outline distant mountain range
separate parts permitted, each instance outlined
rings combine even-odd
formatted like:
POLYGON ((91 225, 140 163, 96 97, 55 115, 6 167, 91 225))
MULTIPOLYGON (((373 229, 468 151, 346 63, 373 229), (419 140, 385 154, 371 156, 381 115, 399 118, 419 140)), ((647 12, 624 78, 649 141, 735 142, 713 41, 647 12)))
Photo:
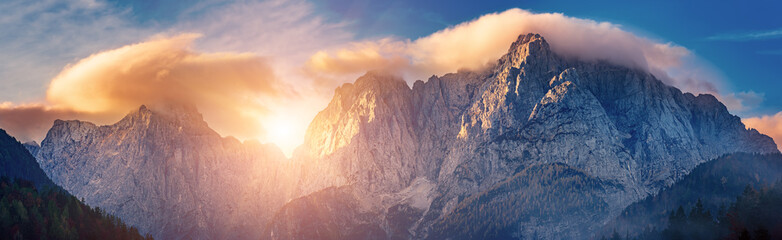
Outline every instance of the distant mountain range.
POLYGON ((337 89, 331 102, 309 125, 304 144, 287 160, 275 146, 224 138, 209 128, 193 106, 143 106, 113 125, 99 126, 83 121, 56 121, 39 148, 31 147, 42 168, 53 181, 80 198, 161 239, 464 239, 505 238, 584 239, 597 236, 632 204, 655 194, 687 176, 696 166, 724 155, 739 152, 766 154, 779 152, 772 139, 746 126, 711 94, 693 95, 668 86, 649 73, 604 62, 586 62, 556 55, 541 35, 525 34, 512 44, 507 54, 485 70, 452 73, 407 85, 399 76, 375 70, 337 89))

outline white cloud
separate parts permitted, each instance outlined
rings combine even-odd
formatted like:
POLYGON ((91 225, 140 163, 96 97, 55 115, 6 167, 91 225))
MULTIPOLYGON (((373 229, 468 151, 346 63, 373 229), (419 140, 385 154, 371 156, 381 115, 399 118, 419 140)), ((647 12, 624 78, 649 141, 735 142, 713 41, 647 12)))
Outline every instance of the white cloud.
MULTIPOLYGON (((617 25, 609 23, 570 17, 557 13, 534 13, 519 9, 512 9, 499 13, 488 14, 474 20, 444 29, 427 36, 414 40, 402 40, 390 41, 383 39, 375 42, 374 50, 369 43, 353 43, 341 49, 322 52, 312 56, 310 68, 320 65, 314 63, 328 63, 332 66, 339 65, 339 61, 359 62, 355 57, 362 52, 378 52, 368 57, 405 58, 408 64, 406 71, 410 74, 417 77, 453 72, 461 68, 476 69, 496 60, 505 53, 510 45, 520 34, 531 33, 539 33, 546 38, 554 51, 566 57, 578 58, 586 61, 604 60, 617 64, 649 71, 659 71, 666 72, 683 66, 684 62, 691 54, 687 49, 670 43, 660 43, 623 30, 617 25)), ((319 69, 327 73, 334 69, 319 69)), ((368 69, 355 68, 360 72, 368 69)), ((368 62, 379 62, 376 59, 368 62)), ((371 64, 366 67, 377 67, 371 64)), ((388 61, 394 63, 398 61, 388 61)))
POLYGON ((765 94, 752 91, 743 91, 745 92, 740 92, 724 94, 719 96, 720 101, 724 104, 735 113, 742 113, 754 109, 760 105, 764 101, 765 94))
POLYGON ((653 74, 661 80, 686 92, 712 94, 723 100, 732 111, 747 111, 762 101, 762 94, 751 92, 733 93, 727 89, 719 71, 699 59, 685 48, 669 42, 661 42, 640 36, 624 30, 615 24, 571 17, 558 13, 534 13, 519 9, 511 9, 503 12, 488 14, 473 20, 450 27, 418 39, 384 39, 347 44, 339 48, 322 51, 311 56, 306 70, 328 82, 340 82, 333 80, 351 81, 355 74, 378 68, 387 68, 399 71, 410 81, 456 71, 462 68, 477 69, 495 61, 505 53, 510 45, 520 34, 539 33, 547 40, 553 51, 563 56, 587 61, 604 60, 615 64, 647 71, 653 74), (338 78, 338 74, 349 77, 338 78))
MULTIPOLYGON (((281 76, 274 93, 289 99, 274 98, 275 104, 239 102, 242 114, 237 111, 229 114, 209 110, 219 109, 204 102, 198 104, 206 120, 223 135, 233 135, 243 139, 255 137, 263 141, 274 141, 288 154, 299 144, 308 123, 331 96, 312 84, 311 80, 299 69, 308 57, 321 49, 353 40, 352 33, 342 30, 344 23, 332 21, 316 13, 313 4, 303 0, 237 1, 221 2, 209 1, 199 2, 175 17, 175 22, 166 28, 151 21, 143 25, 133 21, 133 9, 120 9, 110 3, 99 0, 64 2, 53 0, 34 2, 15 0, 0 3, 0 40, 5 41, 0 47, 0 89, 14 89, 18 96, 5 95, 0 101, 12 101, 16 103, 3 107, 1 128, 22 128, 28 124, 32 130, 17 130, 21 138, 39 140, 54 118, 85 118, 103 123, 130 108, 166 96, 152 87, 127 94, 100 87, 101 92, 75 86, 79 84, 99 83, 121 88, 133 87, 132 83, 156 84, 132 77, 155 77, 142 72, 121 72, 130 63, 137 63, 135 70, 163 70, 167 68, 193 68, 193 72, 210 76, 210 72, 197 71, 201 68, 215 70, 214 62, 196 66, 195 58, 218 59, 218 55, 203 54, 203 52, 241 52, 239 58, 251 55, 264 63, 245 68, 234 75, 255 74, 256 80, 269 79, 267 72, 281 76), (128 44, 142 42, 157 34, 158 41, 184 32, 193 32, 203 36, 196 41, 190 36, 174 41, 187 49, 170 46, 153 49, 150 45, 160 46, 164 45, 147 42, 137 45, 128 44), (269 121, 294 125, 288 133, 294 137, 269 136, 259 129, 269 121), (25 116, 40 116, 41 121, 27 123, 18 120, 25 116), (163 59, 172 52, 183 53, 188 59, 171 58, 163 59), (246 119, 242 124, 221 124, 231 119, 246 119), (92 118, 87 115, 108 113, 113 117, 92 118), (43 99, 48 81, 52 81, 47 97, 43 99), (231 128, 245 127, 247 131, 239 131, 231 128), (83 76, 88 76, 82 79, 67 76, 83 76), (255 116, 247 119, 248 112, 255 116)), ((207 99, 217 96, 232 97, 220 93, 219 85, 204 85, 217 92, 204 90, 199 93, 207 99)), ((193 74, 188 75, 180 72, 179 77, 193 78, 188 83, 198 82, 207 78, 193 74)), ((239 94, 235 96, 253 100, 269 96, 258 92, 258 96, 239 94)), ((222 75, 228 75, 228 65, 218 69, 222 75)), ((231 79, 217 79, 219 83, 230 84, 231 79)))
MULTIPOLYGON (((272 136, 258 135, 259 140, 277 142, 288 155, 301 141, 309 121, 325 106, 338 83, 352 81, 367 70, 383 68, 399 71, 410 81, 456 71, 461 68, 480 68, 500 58, 519 34, 533 32, 542 34, 556 53, 589 61, 599 59, 652 72, 662 80, 685 91, 716 94, 733 109, 743 110, 762 100, 762 94, 725 92, 716 72, 700 63, 694 55, 682 47, 641 37, 611 23, 575 18, 556 13, 534 13, 519 9, 490 14, 447 28, 418 39, 401 39, 393 37, 374 39, 356 39, 343 22, 325 16, 317 12, 313 4, 304 0, 292 0, 200 2, 177 15, 172 26, 142 26, 131 21, 133 9, 119 9, 101 0, 87 0, 62 3, 55 0, 33 2, 13 0, 0 3, 0 40, 7 43, 0 46, 0 88, 17 90, 17 96, 5 96, 1 101, 28 102, 33 103, 5 105, 5 109, 26 106, 28 113, 51 118, 56 115, 89 117, 86 113, 94 114, 105 113, 109 108, 98 108, 96 104, 81 106, 84 99, 94 93, 79 91, 68 93, 68 88, 58 88, 64 77, 92 60, 109 55, 130 47, 125 45, 146 40, 152 35, 175 36, 183 32, 199 33, 202 37, 181 42, 187 49, 171 48, 195 56, 217 57, 209 52, 240 52, 261 60, 274 75, 276 92, 285 97, 275 98, 276 104, 254 104, 255 110, 265 112, 258 126, 269 122, 289 124, 289 139, 276 139, 272 136), (45 83, 56 77, 48 94, 48 102, 44 102, 45 83)), ((158 69, 172 62, 152 61, 143 69, 158 69), (155 67, 151 63, 164 64, 155 67)), ((123 109, 142 102, 135 98, 121 100, 123 109)), ((205 118, 218 128, 217 117, 207 111, 205 118)), ((111 101, 105 106, 117 106, 117 99, 103 96, 102 100, 111 101)), ((117 75, 109 68, 99 68, 107 71, 98 75, 117 75)), ((177 61, 175 66, 189 65, 188 61, 177 61)), ((235 134, 230 130, 221 130, 221 134, 235 134)))
POLYGON ((707 38, 707 40, 720 41, 745 41, 760 40, 769 39, 782 38, 782 29, 776 29, 772 30, 769 30, 752 32, 736 34, 723 34, 711 36, 707 38))

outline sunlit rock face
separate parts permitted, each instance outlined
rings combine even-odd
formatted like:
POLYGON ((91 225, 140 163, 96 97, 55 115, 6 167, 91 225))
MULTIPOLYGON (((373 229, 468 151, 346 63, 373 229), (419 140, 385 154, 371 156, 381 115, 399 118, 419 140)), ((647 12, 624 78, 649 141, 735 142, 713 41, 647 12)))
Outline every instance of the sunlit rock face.
POLYGON ((107 126, 97 126, 91 123, 78 121, 56 121, 36 155, 42 167, 54 181, 91 206, 98 207, 147 233, 160 239, 258 239, 262 230, 257 227, 265 224, 274 209, 279 208, 287 197, 284 185, 277 185, 285 177, 280 168, 284 157, 277 147, 255 143, 242 143, 232 138, 222 138, 208 127, 194 108, 186 107, 158 106, 152 108, 142 107, 115 124, 107 126))
MULTIPOLYGON (((292 212, 323 212, 321 208, 346 208, 340 214, 355 214, 363 227, 374 224, 385 231, 389 238, 461 237, 446 234, 478 223, 455 221, 490 201, 510 209, 522 207, 522 203, 507 198, 526 198, 541 191, 563 191, 580 182, 564 181, 565 186, 507 186, 508 182, 523 182, 549 178, 553 174, 539 174, 548 171, 575 171, 574 176, 590 183, 590 190, 579 194, 590 197, 588 203, 573 200, 573 206, 557 201, 541 203, 544 210, 577 206, 601 210, 570 213, 575 215, 567 219, 545 218, 550 212, 533 212, 521 219, 492 219, 505 225, 492 236, 526 238, 585 238, 629 204, 657 191, 681 178, 700 163, 730 152, 777 152, 772 139, 746 127, 711 95, 695 96, 666 85, 647 72, 598 62, 585 62, 561 57, 553 53, 544 38, 535 33, 520 36, 497 63, 482 71, 454 73, 417 82, 410 89, 401 78, 379 72, 372 72, 338 89, 332 102, 312 121, 304 147, 297 152, 295 159, 303 168, 297 192, 305 196, 292 202, 270 224, 266 236, 275 239, 296 238, 308 225, 291 216, 292 212), (304 204, 309 197, 329 195, 321 192, 306 195, 328 186, 350 186, 351 192, 335 202, 325 201, 320 204, 304 204), (368 203, 362 212, 348 207, 342 201, 368 203), (410 188, 417 182, 429 182, 430 186, 412 194, 410 188), (533 167, 545 169, 521 176, 534 179, 518 179, 518 175, 533 167), (375 216, 375 220, 367 220, 366 214, 375 216)), ((355 226, 342 221, 342 236, 355 226)), ((461 236, 491 236, 470 232, 461 236)))
POLYGON ((352 84, 346 84, 338 88, 333 99, 326 109, 317 115, 308 129, 305 144, 296 156, 302 167, 301 193, 307 193, 334 185, 356 184, 369 191, 376 192, 395 192, 409 186, 416 177, 436 178, 438 169, 445 156, 446 148, 455 135, 461 113, 468 104, 478 84, 476 80, 484 78, 486 73, 459 73, 430 78, 426 85, 421 81, 416 82, 412 89, 400 78, 383 72, 369 72, 352 84))

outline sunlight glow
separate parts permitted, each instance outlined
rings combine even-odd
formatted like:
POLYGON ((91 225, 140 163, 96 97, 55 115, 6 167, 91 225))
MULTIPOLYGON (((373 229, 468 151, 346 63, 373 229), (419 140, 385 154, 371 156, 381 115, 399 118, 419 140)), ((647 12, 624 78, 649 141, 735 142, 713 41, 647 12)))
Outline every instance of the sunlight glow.
POLYGON ((301 142, 301 137, 298 135, 303 135, 299 129, 298 122, 285 116, 272 116, 261 123, 265 128, 265 142, 272 143, 279 147, 287 157, 291 157, 293 151, 301 142))

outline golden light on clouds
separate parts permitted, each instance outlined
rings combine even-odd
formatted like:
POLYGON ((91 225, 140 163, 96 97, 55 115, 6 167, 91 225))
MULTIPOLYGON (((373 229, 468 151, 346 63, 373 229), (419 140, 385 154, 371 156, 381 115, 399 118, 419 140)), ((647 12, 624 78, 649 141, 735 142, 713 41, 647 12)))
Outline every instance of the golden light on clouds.
POLYGON ((54 121, 57 119, 77 119, 96 122, 106 122, 119 120, 114 114, 90 113, 80 112, 68 109, 53 107, 41 104, 26 104, 18 105, 8 102, 0 104, 0 126, 11 135, 22 141, 42 140, 54 121))
POLYGON ((782 112, 779 112, 774 115, 767 115, 759 117, 747 118, 743 119, 742 121, 748 128, 752 128, 756 129, 761 133, 765 134, 773 138, 778 147, 779 150, 782 151, 782 112))
POLYGON ((276 79, 273 71, 264 58, 248 53, 198 53, 188 48, 199 35, 193 34, 183 34, 171 37, 161 37, 148 41, 94 54, 66 67, 51 82, 47 91, 47 105, 16 106, 9 103, 2 105, 3 115, 2 124, 21 136, 30 135, 29 129, 38 129, 42 126, 30 127, 10 116, 28 116, 33 113, 47 116, 48 127, 55 118, 75 118, 84 120, 97 119, 91 115, 101 116, 105 123, 105 118, 118 119, 143 104, 186 104, 196 106, 210 126, 224 136, 233 136, 243 139, 254 138, 264 140, 271 132, 276 140, 286 141, 279 131, 280 122, 268 126, 264 121, 272 116, 269 105, 275 105, 292 93, 286 90, 287 86, 276 79))
POLYGON ((307 67, 309 71, 333 74, 339 74, 351 71, 363 73, 368 70, 384 68, 401 72, 410 82, 420 79, 425 79, 434 74, 439 75, 464 69, 480 69, 497 60, 507 51, 511 43, 521 34, 538 33, 544 36, 551 46, 552 50, 564 56, 588 61, 603 60, 628 67, 646 70, 659 75, 658 77, 688 91, 699 92, 712 91, 680 79, 668 79, 667 73, 682 69, 684 59, 691 55, 687 49, 668 43, 659 43, 623 30, 617 25, 609 23, 570 17, 557 13, 534 13, 520 9, 510 9, 504 12, 487 14, 476 19, 443 29, 432 34, 415 40, 397 40, 385 38, 372 42, 368 41, 348 44, 342 48, 319 53, 311 57, 307 67), (348 68, 340 66, 352 66, 348 68))
MULTIPOLYGON (((266 46, 252 52, 202 52, 192 49, 200 34, 184 34, 166 37, 162 36, 146 41, 96 53, 67 66, 51 81, 46 94, 46 101, 32 104, 7 103, 0 105, 0 126, 23 140, 40 139, 55 118, 88 120, 107 125, 143 104, 178 103, 195 105, 212 128, 224 136, 234 136, 240 139, 255 138, 263 142, 275 142, 288 156, 301 143, 310 121, 328 102, 335 87, 345 82, 351 82, 369 70, 382 69, 397 73, 409 82, 464 69, 480 69, 496 61, 520 34, 532 32, 542 34, 557 54, 584 60, 603 60, 648 71, 669 84, 694 93, 717 93, 713 83, 699 79, 698 68, 685 63, 692 54, 685 48, 640 37, 610 23, 569 17, 556 13, 534 13, 519 9, 511 9, 503 12, 488 14, 417 39, 388 38, 352 41, 343 36, 329 40, 327 44, 305 44, 299 51, 284 48, 292 41, 299 43, 315 43, 319 40, 302 40, 298 30, 279 35, 267 35, 267 31, 257 31, 245 37, 239 30, 224 38, 232 41, 219 41, 206 44, 210 49, 236 49, 248 46, 266 46)), ((306 20, 304 29, 337 29, 339 25, 324 27, 315 20, 306 20)), ((238 25, 244 18, 230 18, 222 27, 238 25)), ((739 100, 750 99, 752 94, 743 94, 739 100)), ((216 27, 210 33, 223 33, 216 27)), ((253 11, 246 11, 247 15, 258 15, 253 11)), ((333 31, 319 32, 325 36, 333 31)), ((265 22, 258 19, 254 26, 265 22)), ((210 36, 220 40, 224 36, 210 36)))
POLYGON ((363 71, 366 69, 383 68, 392 68, 395 66, 401 66, 406 64, 406 60, 397 55, 387 56, 382 55, 387 52, 379 48, 385 47, 384 43, 365 42, 353 44, 355 48, 350 50, 344 49, 339 50, 332 55, 325 51, 320 51, 313 55, 306 64, 309 69, 340 74, 353 73, 363 71))
POLYGON ((47 92, 47 100, 56 107, 89 113, 108 112, 123 114, 143 104, 171 103, 196 105, 212 128, 223 134, 244 138, 258 137, 264 130, 258 119, 268 112, 266 105, 270 99, 277 97, 279 89, 283 86, 276 80, 272 70, 267 64, 264 59, 252 54, 242 53, 197 53, 188 48, 199 35, 193 34, 185 34, 172 37, 160 38, 95 54, 67 67, 56 77, 52 80, 47 92))

